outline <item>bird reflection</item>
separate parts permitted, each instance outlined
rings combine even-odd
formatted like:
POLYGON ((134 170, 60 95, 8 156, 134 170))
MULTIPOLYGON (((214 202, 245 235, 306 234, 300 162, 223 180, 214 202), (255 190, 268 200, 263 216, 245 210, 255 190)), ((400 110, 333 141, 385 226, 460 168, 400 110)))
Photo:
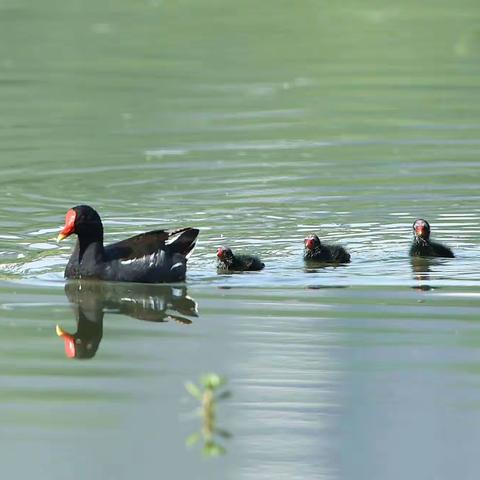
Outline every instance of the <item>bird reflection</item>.
POLYGON ((430 281, 431 266, 433 261, 432 259, 423 257, 412 257, 411 262, 412 271, 414 280, 418 281, 419 283, 411 288, 418 290, 425 291, 432 290, 430 289, 434 288, 427 284, 423 283, 430 281))
POLYGON ((166 322, 171 320, 187 325, 192 323, 191 317, 198 317, 197 304, 192 298, 188 296, 186 287, 175 287, 166 285, 113 283, 79 280, 67 282, 65 286, 65 293, 73 309, 77 323, 77 330, 74 334, 68 332, 58 325, 56 329, 57 335, 64 340, 65 348, 65 353, 68 358, 86 359, 94 357, 97 351, 103 335, 103 319, 105 313, 122 314, 144 321, 157 322, 166 322))
POLYGON ((304 266, 303 271, 308 274, 317 273, 328 270, 347 267, 349 265, 345 263, 331 264, 333 263, 322 262, 310 261, 309 264, 304 266))

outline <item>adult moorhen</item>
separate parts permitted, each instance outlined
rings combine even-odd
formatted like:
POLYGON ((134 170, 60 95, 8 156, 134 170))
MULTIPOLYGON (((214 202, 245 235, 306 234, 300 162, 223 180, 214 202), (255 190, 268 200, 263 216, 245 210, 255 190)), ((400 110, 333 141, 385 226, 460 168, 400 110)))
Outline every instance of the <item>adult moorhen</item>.
POLYGON ((413 224, 414 239, 410 248, 409 256, 416 257, 439 257, 454 258, 454 254, 450 248, 439 243, 434 242, 430 240, 430 225, 425 219, 417 219, 413 224))
POLYGON ((220 271, 258 271, 263 269, 265 265, 258 257, 247 255, 234 255, 231 249, 228 247, 220 246, 217 251, 217 259, 218 257, 217 268, 220 271))
POLYGON ((103 226, 99 215, 92 207, 85 205, 80 205, 68 210, 65 219, 65 225, 58 236, 57 242, 73 234, 77 234, 78 240, 65 270, 65 277, 69 279, 96 279, 110 281, 153 283, 184 281, 186 272, 186 262, 195 245, 199 230, 192 228, 184 228, 172 231, 157 230, 141 234, 107 246, 103 245, 103 226))
POLYGON ((316 234, 309 234, 304 240, 304 261, 312 261, 330 263, 346 263, 350 262, 350 254, 342 246, 336 245, 330 245, 322 244, 319 238, 316 234))

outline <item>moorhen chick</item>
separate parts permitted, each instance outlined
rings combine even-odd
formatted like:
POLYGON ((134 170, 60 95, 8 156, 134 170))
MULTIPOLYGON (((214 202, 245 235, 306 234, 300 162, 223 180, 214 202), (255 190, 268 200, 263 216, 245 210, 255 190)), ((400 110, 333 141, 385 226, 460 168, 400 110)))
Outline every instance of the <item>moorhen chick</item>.
POLYGON ((58 236, 57 242, 73 234, 77 234, 78 240, 65 270, 65 277, 69 279, 94 279, 110 281, 153 283, 184 281, 186 273, 186 262, 195 245, 199 230, 192 228, 184 228, 172 231, 158 230, 147 232, 107 246, 103 245, 103 226, 99 215, 92 207, 85 205, 79 205, 69 210, 66 214, 64 227, 58 236))
POLYGON ((410 248, 409 256, 416 257, 420 256, 423 257, 439 257, 454 258, 454 254, 450 248, 439 243, 434 242, 430 240, 430 225, 425 219, 417 219, 413 224, 414 239, 410 248))
POLYGON ((350 262, 350 254, 342 246, 336 245, 330 245, 322 244, 319 238, 316 234, 309 234, 304 240, 304 261, 312 261, 330 263, 346 263, 350 262))
POLYGON ((218 257, 217 268, 220 271, 258 271, 263 269, 265 265, 258 257, 247 255, 234 255, 231 249, 228 247, 220 246, 217 251, 217 259, 218 257))

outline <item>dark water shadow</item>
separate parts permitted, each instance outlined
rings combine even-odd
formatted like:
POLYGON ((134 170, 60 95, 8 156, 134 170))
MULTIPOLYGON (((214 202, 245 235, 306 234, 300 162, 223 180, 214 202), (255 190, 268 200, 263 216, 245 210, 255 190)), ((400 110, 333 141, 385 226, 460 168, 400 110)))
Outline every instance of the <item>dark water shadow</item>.
POLYGON ((318 290, 337 289, 346 289, 350 287, 347 285, 330 285, 314 284, 310 284, 312 285, 307 285, 305 288, 309 290, 318 290))
POLYGON ((104 314, 122 314, 139 320, 159 323, 172 321, 186 325, 192 324, 191 317, 198 317, 197 303, 187 295, 187 290, 185 286, 134 284, 85 281, 70 281, 65 284, 65 293, 73 309, 77 325, 76 333, 69 333, 57 325, 57 335, 63 339, 65 344, 65 353, 68 358, 86 359, 94 357, 102 339, 104 314))

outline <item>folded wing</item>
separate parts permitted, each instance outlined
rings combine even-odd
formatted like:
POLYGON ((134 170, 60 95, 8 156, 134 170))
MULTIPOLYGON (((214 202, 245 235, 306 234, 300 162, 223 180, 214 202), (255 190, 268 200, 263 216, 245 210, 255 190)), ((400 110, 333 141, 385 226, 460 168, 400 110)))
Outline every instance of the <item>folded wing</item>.
POLYGON ((136 260, 163 250, 167 255, 172 256, 177 253, 188 257, 194 248, 199 231, 200 230, 188 227, 172 231, 158 230, 137 235, 105 247, 105 253, 110 260, 136 260))

